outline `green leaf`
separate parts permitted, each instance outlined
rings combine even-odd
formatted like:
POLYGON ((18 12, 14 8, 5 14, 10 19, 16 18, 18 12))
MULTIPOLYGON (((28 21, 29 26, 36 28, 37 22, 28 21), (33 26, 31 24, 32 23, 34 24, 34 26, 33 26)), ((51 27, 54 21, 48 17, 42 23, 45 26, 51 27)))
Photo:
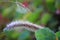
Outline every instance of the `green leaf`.
POLYGON ((11 36, 14 32, 14 30, 8 30, 4 31, 4 32, 8 38, 11 38, 11 36))
POLYGON ((58 36, 58 40, 60 40, 60 31, 59 31, 57 32, 56 33, 57 38, 58 36))
POLYGON ((56 0, 55 6, 57 7, 55 8, 60 8, 60 0, 56 0))
POLYGON ((45 13, 42 17, 40 21, 41 21, 41 24, 45 24, 45 26, 50 19, 51 19, 52 15, 48 13, 45 13))
POLYGON ((35 32, 36 39, 39 40, 55 40, 56 38, 55 33, 48 28, 42 28, 44 29, 40 29, 35 32))
POLYGON ((37 6, 42 5, 42 0, 36 0, 38 1, 34 0, 33 3, 34 7, 39 7, 37 6))
POLYGON ((10 36, 14 39, 15 39, 19 37, 20 33, 19 32, 15 32, 10 36))
POLYGON ((36 23, 36 21, 40 16, 41 12, 42 14, 42 9, 39 9, 37 10, 33 13, 31 13, 27 20, 34 23, 35 21, 36 23))
POLYGON ((54 4, 55 2, 55 0, 46 0, 46 5, 49 11, 51 12, 55 12, 56 9, 54 4))
POLYGON ((6 34, 7 38, 12 39, 17 39, 19 37, 20 33, 16 31, 12 30, 6 30, 4 33, 6 34))
POLYGON ((28 39, 29 40, 31 35, 29 31, 27 30, 26 30, 22 32, 18 39, 19 40, 24 40, 28 39))
POLYGON ((13 16, 13 14, 15 11, 14 12, 15 8, 14 6, 10 6, 10 7, 4 9, 2 14, 4 18, 5 17, 9 17, 10 15, 10 18, 12 14, 13 16))

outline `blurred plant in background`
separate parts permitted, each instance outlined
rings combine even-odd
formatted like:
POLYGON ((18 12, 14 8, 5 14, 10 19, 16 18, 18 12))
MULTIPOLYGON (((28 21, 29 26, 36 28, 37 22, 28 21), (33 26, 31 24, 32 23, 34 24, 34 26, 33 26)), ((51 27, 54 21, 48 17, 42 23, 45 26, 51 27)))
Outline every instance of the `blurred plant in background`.
POLYGON ((59 34, 60 35, 60 32, 59 31, 60 29, 59 29, 59 26, 60 26, 60 0, 0 0, 0 40, 60 40, 59 34), (16 22, 17 24, 16 24, 17 26, 15 27, 15 23, 14 23, 14 27, 10 27, 13 26, 13 24, 8 26, 8 29, 4 30, 4 28, 7 28, 6 25, 10 24, 11 22, 13 22, 13 21, 18 21, 18 22, 16 22), (26 29, 23 29, 23 31, 21 31, 21 26, 22 24, 26 24, 26 25, 23 25, 24 26, 24 28, 26 28, 26 29), (18 30, 18 28, 17 28, 19 23, 18 23, 19 21, 21 21, 22 19, 23 23, 22 22, 20 22, 21 24, 19 27, 20 30, 18 30), (35 29, 36 31, 32 32, 33 31, 27 30, 29 28, 32 29, 32 30, 35 29), (28 21, 30 23, 29 25, 28 24, 26 24, 27 22, 26 21, 28 21), (40 28, 40 26, 43 27, 43 29, 40 28), (39 26, 36 26, 36 25, 39 25, 39 26), (10 28, 12 28, 11 30, 10 28), (16 30, 18 30, 17 32, 16 30), (19 31, 21 31, 20 33, 19 31), (26 22, 26 23, 23 22, 26 22), (46 27, 48 27, 46 28, 46 27), (14 28, 16 28, 14 29, 14 28), (32 24, 32 25, 31 25, 32 24), (28 28, 27 27, 28 27, 28 28), (8 29, 9 29, 9 30, 8 29), (3 30, 4 30, 4 31, 3 30), (57 32, 57 33, 56 33, 57 32))

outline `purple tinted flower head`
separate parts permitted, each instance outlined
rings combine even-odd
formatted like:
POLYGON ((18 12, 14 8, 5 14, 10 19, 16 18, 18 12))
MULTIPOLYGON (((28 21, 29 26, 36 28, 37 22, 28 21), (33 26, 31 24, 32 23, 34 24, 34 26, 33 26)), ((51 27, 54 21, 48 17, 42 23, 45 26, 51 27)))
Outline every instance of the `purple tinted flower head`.
POLYGON ((56 14, 60 14, 60 10, 58 10, 57 9, 56 14))
POLYGON ((3 31, 8 30, 10 30, 14 28, 15 27, 20 27, 21 29, 21 27, 26 29, 29 30, 31 29, 31 31, 35 31, 35 30, 44 28, 44 27, 31 23, 27 21, 23 21, 19 20, 21 21, 16 21, 12 22, 9 24, 8 24, 6 28, 5 27, 3 31))

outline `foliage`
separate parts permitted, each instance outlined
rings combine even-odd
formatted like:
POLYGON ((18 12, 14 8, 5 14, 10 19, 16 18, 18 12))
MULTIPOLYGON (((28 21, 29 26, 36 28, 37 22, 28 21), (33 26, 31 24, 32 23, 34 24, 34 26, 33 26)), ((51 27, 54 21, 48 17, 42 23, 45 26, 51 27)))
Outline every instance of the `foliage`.
MULTIPOLYGON (((43 29, 40 29, 35 32, 35 35, 31 35, 31 32, 27 30, 24 30, 23 32, 17 32, 15 30, 6 30, 5 32, 0 34, 0 39, 3 40, 4 36, 6 36, 6 40, 32 40, 33 39, 32 36, 35 36, 37 40, 56 40, 56 36, 58 40, 60 40, 60 32, 57 32, 56 35, 55 34, 53 31, 57 30, 56 25, 60 24, 58 22, 60 22, 60 21, 58 21, 59 18, 57 19, 55 17, 53 17, 54 15, 57 14, 57 11, 58 11, 58 13, 60 13, 60 0, 44 0, 44 1, 43 0, 32 0, 32 2, 30 3, 29 0, 28 1, 26 0, 28 5, 29 4, 29 7, 27 8, 24 7, 24 5, 21 5, 22 4, 16 3, 16 2, 24 3, 25 1, 24 0, 7 0, 5 1, 5 0, 0 0, 0 6, 1 6, 1 8, 0 11, 3 17, 5 17, 1 19, 1 16, 0 17, 1 20, 2 20, 2 22, 0 21, 0 25, 2 23, 3 25, 6 25, 6 22, 8 22, 8 21, 6 21, 5 19, 6 19, 10 21, 12 20, 12 21, 15 21, 15 20, 24 20, 24 21, 26 20, 37 25, 42 25, 43 24, 45 27, 48 26, 48 28, 43 28, 43 29), (31 8, 32 10, 29 9, 28 8, 31 8), (5 20, 4 22, 3 20, 5 20), (51 31, 50 29, 52 29, 51 31), (4 19, 4 18, 6 18, 4 19), (49 28, 51 28, 49 29, 49 28), (52 31, 52 30, 54 30, 52 31), (42 7, 42 8, 41 8, 42 7), (30 10, 30 11, 29 10, 30 10), (33 11, 32 11, 33 10, 33 11), (28 16, 27 16, 28 15, 28 16), (54 19, 55 18, 55 19, 54 19), (1 38, 2 38, 2 39, 1 38)), ((4 28, 3 26, 0 26, 1 29, 0 31, 4 30, 2 28, 4 28)), ((31 27, 33 27, 31 26, 31 27)), ((60 15, 60 14, 59 15, 60 15)), ((58 26, 57 26, 58 27, 58 26)))
POLYGON ((35 32, 36 39, 39 40, 56 40, 56 38, 55 33, 48 28, 43 28, 45 29, 40 29, 35 32))

